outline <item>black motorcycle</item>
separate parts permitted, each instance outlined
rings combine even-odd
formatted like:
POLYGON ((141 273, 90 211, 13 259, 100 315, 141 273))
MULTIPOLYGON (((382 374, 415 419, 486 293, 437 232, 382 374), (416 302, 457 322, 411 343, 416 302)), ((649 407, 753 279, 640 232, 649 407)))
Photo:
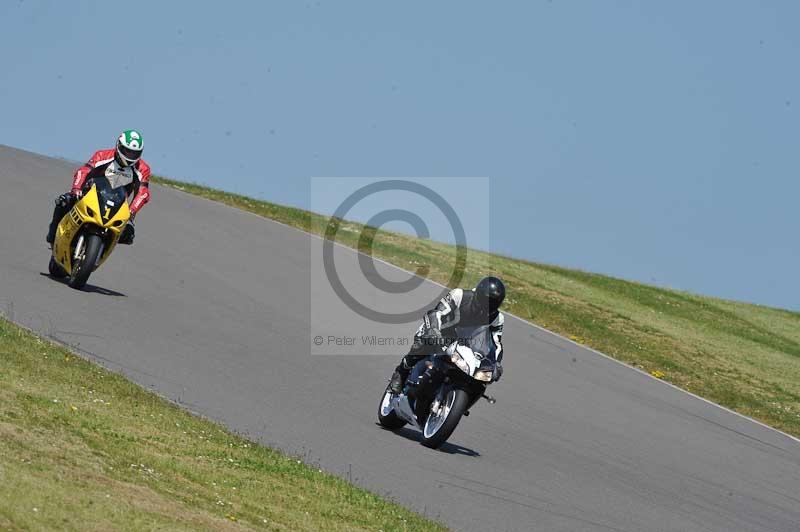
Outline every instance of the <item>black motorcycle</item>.
POLYGON ((492 404, 496 401, 485 394, 486 386, 495 381, 495 345, 488 325, 476 327, 456 328, 457 339, 447 339, 441 351, 423 359, 414 366, 401 394, 396 395, 387 387, 380 404, 378 415, 379 422, 385 428, 395 430, 409 423, 422 431, 422 445, 436 449, 448 439, 464 415, 469 415, 469 410, 480 398, 485 398, 492 404))

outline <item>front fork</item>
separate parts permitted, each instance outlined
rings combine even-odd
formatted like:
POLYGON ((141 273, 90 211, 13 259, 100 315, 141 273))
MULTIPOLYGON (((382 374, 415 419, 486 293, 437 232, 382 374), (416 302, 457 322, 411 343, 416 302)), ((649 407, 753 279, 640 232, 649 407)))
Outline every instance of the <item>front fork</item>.
POLYGON ((74 251, 73 258, 73 262, 77 261, 80 258, 83 251, 84 241, 84 234, 82 233, 78 236, 78 240, 75 246, 74 251))
MULTIPOLYGON (((77 263, 77 262, 84 252, 85 240, 85 234, 83 231, 79 236, 74 249, 73 258, 73 264, 77 263)), ((106 237, 102 234, 97 234, 101 239, 101 243, 100 250, 97 257, 96 262, 93 266, 93 269, 97 268, 102 258, 106 243, 106 237)))

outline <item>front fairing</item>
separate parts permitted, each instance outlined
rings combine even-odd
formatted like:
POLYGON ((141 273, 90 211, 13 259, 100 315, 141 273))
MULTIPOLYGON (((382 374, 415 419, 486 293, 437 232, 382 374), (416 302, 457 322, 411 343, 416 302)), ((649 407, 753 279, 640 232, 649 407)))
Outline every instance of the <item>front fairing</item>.
POLYGON ((96 192, 96 197, 98 204, 100 215, 99 226, 110 229, 116 233, 120 232, 130 217, 130 213, 127 201, 127 194, 125 188, 126 184, 120 185, 107 178, 103 177, 96 180, 93 187, 96 192))
POLYGON ((104 236, 105 246, 98 266, 106 260, 116 244, 123 229, 130 218, 130 212, 127 202, 127 197, 124 187, 112 187, 108 179, 101 177, 93 181, 89 189, 63 218, 59 224, 53 246, 53 257, 68 273, 72 273, 72 254, 78 237, 83 231, 92 230, 104 236))
POLYGON ((109 230, 116 234, 120 233, 130 218, 130 212, 127 202, 127 196, 124 186, 114 187, 108 179, 103 176, 94 180, 89 189, 75 205, 73 209, 78 216, 71 216, 81 225, 85 223, 91 223, 100 228, 109 230))
POLYGON ((458 339, 449 345, 446 352, 453 364, 465 374, 484 383, 492 382, 490 376, 493 372, 496 362, 496 348, 489 325, 473 327, 457 328, 458 339), (478 378, 480 374, 484 378, 478 378))

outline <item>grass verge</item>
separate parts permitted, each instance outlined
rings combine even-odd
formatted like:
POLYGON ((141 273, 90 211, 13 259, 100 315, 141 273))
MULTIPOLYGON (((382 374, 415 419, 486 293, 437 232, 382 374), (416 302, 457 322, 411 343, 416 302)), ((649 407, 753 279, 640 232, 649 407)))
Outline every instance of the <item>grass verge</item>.
POLYGON ((238 437, 212 422, 190 414, 121 377, 84 360, 0 318, 0 530, 140 530, 145 529, 200 530, 266 529, 271 530, 443 530, 440 526, 298 460, 238 437))
MULTIPOLYGON (((694 393, 794 435, 800 437, 800 313, 697 295, 570 269, 509 258, 470 250, 461 286, 468 286, 487 273, 497 274, 508 282, 509 292, 506 308, 512 313, 648 372, 694 393)), ((363 226, 352 222, 336 220, 339 230, 335 237, 338 242, 363 251, 370 251, 365 244, 372 240, 371 252, 374 256, 447 285, 456 253, 453 246, 363 226), (364 232, 371 238, 361 238, 364 232)), ((220 202, 323 236, 329 221, 328 217, 198 185, 156 177, 157 183, 220 202)))

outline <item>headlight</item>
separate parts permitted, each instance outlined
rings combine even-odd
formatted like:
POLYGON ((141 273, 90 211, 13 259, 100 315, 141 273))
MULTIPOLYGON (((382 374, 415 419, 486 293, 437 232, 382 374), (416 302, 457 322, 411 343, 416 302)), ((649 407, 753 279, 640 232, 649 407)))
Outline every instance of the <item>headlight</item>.
POLYGON ((475 372, 474 377, 477 380, 485 382, 492 382, 493 372, 490 370, 479 370, 475 372))
POLYGON ((451 361, 463 371, 469 374, 470 370, 469 366, 463 358, 458 352, 454 352, 451 356, 451 361))

